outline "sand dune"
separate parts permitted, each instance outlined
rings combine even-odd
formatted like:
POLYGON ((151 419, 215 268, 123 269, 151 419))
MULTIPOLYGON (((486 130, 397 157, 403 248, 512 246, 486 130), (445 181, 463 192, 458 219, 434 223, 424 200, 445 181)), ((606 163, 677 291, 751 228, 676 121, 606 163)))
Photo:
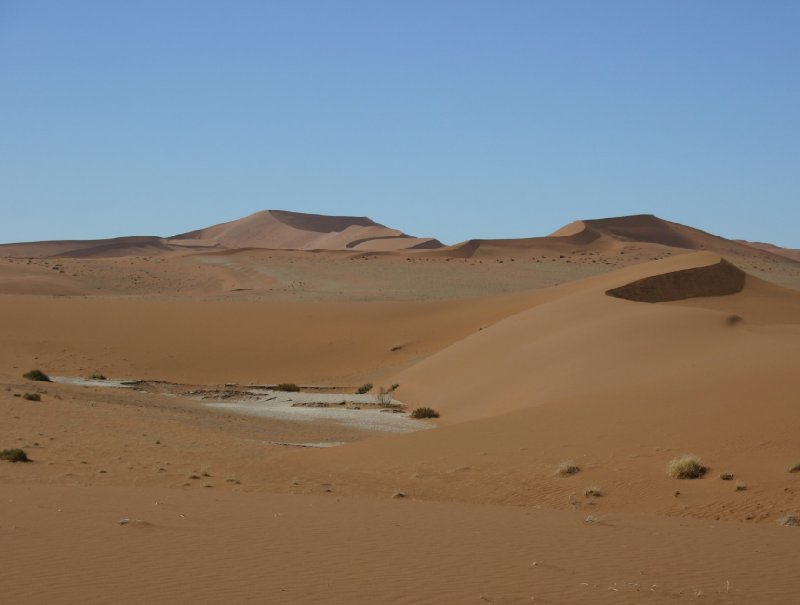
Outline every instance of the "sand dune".
POLYGON ((158 254, 178 249, 195 249, 218 248, 228 249, 259 248, 298 250, 337 250, 380 251, 439 248, 443 245, 434 238, 417 238, 379 224, 366 217, 330 216, 298 213, 278 210, 266 210, 237 220, 165 238, 154 236, 135 236, 95 240, 69 240, 0 244, 0 256, 22 258, 73 257, 113 257, 158 254))
MULTIPOLYGON (((668 252, 673 254, 688 250, 706 250, 729 256, 753 256, 754 248, 735 241, 728 240, 691 227, 668 221, 652 215, 634 215, 613 218, 575 221, 565 226, 548 236, 516 239, 470 240, 444 249, 439 253, 462 257, 508 255, 523 256, 533 254, 571 253, 580 250, 606 253, 643 252, 640 256, 648 255, 661 257, 668 252)), ((773 250, 760 250, 769 253, 773 250)))
POLYGON ((172 237, 168 240, 175 245, 206 246, 217 246, 231 249, 256 247, 280 249, 315 250, 339 250, 343 249, 366 250, 393 250, 411 248, 421 245, 437 245, 431 238, 414 238, 379 224, 365 217, 328 216, 298 213, 276 210, 267 210, 230 222, 172 237))
MULTIPOLYGON (((726 275, 738 283, 738 272, 720 263, 720 258, 712 253, 696 253, 636 266, 551 290, 552 299, 471 336, 398 375, 406 400, 428 403, 441 408, 452 422, 495 415, 556 398, 623 382, 631 376, 669 383, 677 370, 693 359, 697 366, 690 366, 686 378, 701 367, 705 378, 713 368, 727 375, 730 369, 726 364, 710 364, 706 359, 711 350, 726 351, 725 360, 735 347, 745 360, 757 350, 748 338, 761 339, 760 327, 750 326, 744 331, 732 331, 725 315, 698 309, 636 303, 608 296, 604 293, 642 280, 710 266, 726 275)), ((785 327, 785 335, 771 335, 786 356, 798 352, 797 326, 785 327)), ((763 384, 785 384, 785 366, 777 364, 763 376, 763 384)), ((662 291, 662 299, 684 298, 686 285, 672 283, 679 291, 662 291)), ((706 286, 705 269, 695 274, 702 291, 706 286)), ((782 298, 796 303, 798 293, 784 290, 782 298)), ((800 311, 790 317, 793 324, 800 323, 800 311)))

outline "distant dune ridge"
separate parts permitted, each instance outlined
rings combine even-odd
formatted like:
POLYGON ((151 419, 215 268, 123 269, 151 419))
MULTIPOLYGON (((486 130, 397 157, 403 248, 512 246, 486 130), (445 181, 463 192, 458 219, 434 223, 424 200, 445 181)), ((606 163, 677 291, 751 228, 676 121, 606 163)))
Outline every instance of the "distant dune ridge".
POLYGON ((800 262, 800 250, 785 249, 769 244, 725 239, 694 228, 646 214, 611 218, 574 221, 548 236, 506 239, 472 239, 449 246, 432 237, 415 237, 363 217, 318 215, 280 210, 264 210, 237 220, 168 237, 150 236, 133 236, 95 240, 59 240, 0 244, 0 256, 23 258, 67 257, 82 258, 159 254, 179 250, 188 251, 230 250, 254 248, 281 250, 309 250, 375 252, 424 251, 435 257, 475 259, 547 254, 568 254, 581 252, 625 254, 631 246, 657 256, 666 252, 686 250, 709 250, 728 257, 760 255, 764 258, 776 256, 800 262))
POLYGON ((170 245, 209 246, 233 249, 240 248, 262 248, 308 250, 353 250, 366 251, 406 249, 421 246, 442 246, 439 242, 431 238, 416 238, 377 223, 366 217, 330 216, 298 213, 279 210, 266 210, 235 221, 175 236, 169 239, 170 245))
POLYGON ((774 254, 778 254, 798 260, 778 247, 752 246, 744 242, 728 240, 688 226, 668 221, 652 215, 643 214, 613 218, 575 221, 545 237, 509 239, 473 239, 438 250, 435 254, 464 258, 560 252, 566 254, 579 250, 609 253, 623 251, 630 245, 646 246, 655 254, 668 250, 709 250, 723 255, 738 254, 750 255, 756 249, 774 254))
POLYGON ((442 247, 442 243, 433 238, 415 237, 377 223, 366 217, 331 216, 274 210, 265 210, 237 220, 165 238, 154 236, 136 236, 97 240, 65 240, 4 244, 0 245, 0 256, 28 258, 65 257, 115 257, 142 254, 154 254, 184 249, 227 249, 260 248, 291 250, 325 250, 386 251, 413 249, 433 249, 442 247))

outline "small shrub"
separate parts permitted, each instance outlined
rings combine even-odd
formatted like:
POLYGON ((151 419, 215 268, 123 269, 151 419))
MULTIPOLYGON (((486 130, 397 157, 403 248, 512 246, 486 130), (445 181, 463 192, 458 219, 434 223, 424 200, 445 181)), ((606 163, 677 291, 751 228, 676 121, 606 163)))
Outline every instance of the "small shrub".
POLYGON ((779 519, 779 524, 786 526, 800 526, 800 516, 788 514, 779 519))
POLYGON ((275 386, 275 390, 285 392, 299 392, 300 388, 297 384, 291 383, 281 383, 275 386))
POLYGON ((588 487, 584 492, 584 497, 588 498, 599 497, 603 496, 603 493, 600 487, 596 486, 588 487))
POLYGON ((22 375, 24 378, 29 380, 36 381, 42 381, 49 382, 52 380, 45 373, 38 369, 34 369, 22 375))
POLYGON ((416 419, 439 418, 439 413, 435 410, 429 407, 421 407, 417 408, 411 412, 411 417, 416 419))
POLYGON ((800 462, 798 462, 794 464, 788 469, 788 472, 792 473, 796 472, 800 472, 800 462))
POLYGON ((563 461, 558 465, 556 474, 563 477, 574 475, 580 471, 580 467, 575 463, 571 461, 563 461))
POLYGON ((100 381, 107 380, 106 376, 99 372, 95 372, 88 376, 89 381, 90 380, 98 380, 100 381))
POLYGON ((35 402, 41 401, 41 396, 37 393, 24 393, 22 397, 26 400, 31 401, 37 401, 35 402))
POLYGON ((700 458, 694 455, 683 455, 672 460, 668 463, 667 468, 668 475, 673 478, 680 479, 691 479, 698 478, 705 474, 708 469, 701 464, 700 458))
POLYGON ((397 387, 398 389, 400 385, 396 383, 394 384, 392 384, 389 390, 390 393, 396 391, 397 387))
POLYGON ((357 389, 356 394, 365 394, 369 392, 373 388, 373 384, 371 383, 365 383, 357 389))
POLYGON ((746 491, 747 489, 747 485, 741 482, 737 482, 736 486, 735 487, 735 491, 746 491))
POLYGON ((6 460, 13 463, 20 462, 31 462, 24 450, 17 448, 13 448, 11 449, 7 449, 0 451, 0 460, 6 460))
POLYGON ((724 472, 719 475, 720 480, 727 481, 733 480, 734 476, 732 473, 728 472, 724 472))

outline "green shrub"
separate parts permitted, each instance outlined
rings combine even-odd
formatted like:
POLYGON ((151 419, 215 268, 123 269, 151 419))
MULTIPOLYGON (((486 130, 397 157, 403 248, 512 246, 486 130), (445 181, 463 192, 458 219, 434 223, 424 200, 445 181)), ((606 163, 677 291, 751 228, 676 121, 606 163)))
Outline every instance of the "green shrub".
POLYGON ((13 463, 20 462, 31 462, 24 450, 17 448, 13 448, 11 449, 7 449, 0 451, 0 460, 5 460, 9 461, 13 463))
POLYGON ((373 384, 371 383, 365 383, 357 389, 356 394, 365 394, 369 392, 373 388, 373 384))
POLYGON ((52 380, 45 373, 38 369, 35 369, 30 371, 23 374, 23 377, 29 380, 36 381, 44 381, 49 382, 52 380))
POLYGON ((41 401, 41 396, 37 393, 24 393, 23 395, 23 399, 30 401, 41 401))
POLYGON ((285 392, 299 392, 300 388, 297 384, 291 383, 281 383, 275 386, 275 390, 285 392))
POLYGON ((411 417, 416 419, 439 418, 439 413, 435 410, 429 407, 421 407, 417 408, 411 412, 411 417))
POLYGON ((99 372, 94 372, 87 378, 90 380, 98 380, 100 381, 107 380, 106 376, 99 372))
POLYGON ((705 474, 708 469, 701 464, 700 458, 694 455, 683 455, 672 460, 668 463, 667 468, 668 475, 673 478, 680 479, 691 479, 698 478, 705 474))

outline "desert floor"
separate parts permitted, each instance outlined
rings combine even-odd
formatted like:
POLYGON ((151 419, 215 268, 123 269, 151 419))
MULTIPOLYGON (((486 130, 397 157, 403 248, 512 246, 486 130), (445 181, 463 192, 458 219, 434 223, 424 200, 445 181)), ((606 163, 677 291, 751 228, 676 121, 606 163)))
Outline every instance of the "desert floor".
POLYGON ((800 589, 795 567, 800 531, 779 522, 800 512, 800 474, 788 471, 800 459, 797 358, 800 351, 800 273, 797 263, 760 256, 730 259, 746 272, 739 281, 712 252, 681 253, 643 245, 606 253, 555 252, 452 258, 430 252, 373 254, 252 250, 100 258, 0 259, 0 448, 24 448, 33 463, 0 462, 0 595, 14 603, 796 603, 800 589), (362 384, 400 385, 393 396, 411 408, 426 405, 441 411, 439 420, 408 421, 412 432, 337 420, 379 414, 367 398, 301 417, 252 415, 209 402, 255 407, 260 399, 246 392, 282 381, 347 398, 362 384), (709 286, 715 294, 651 303, 611 297, 605 292, 633 284, 648 295, 709 286), (688 452, 699 455, 708 469, 702 479, 678 480, 666 476, 668 461, 688 452), (97 371, 113 379, 140 381, 127 388, 74 380, 97 371), (34 367, 66 380, 30 382, 21 375, 34 367), (567 460, 581 467, 575 475, 560 476, 556 469, 567 460))

